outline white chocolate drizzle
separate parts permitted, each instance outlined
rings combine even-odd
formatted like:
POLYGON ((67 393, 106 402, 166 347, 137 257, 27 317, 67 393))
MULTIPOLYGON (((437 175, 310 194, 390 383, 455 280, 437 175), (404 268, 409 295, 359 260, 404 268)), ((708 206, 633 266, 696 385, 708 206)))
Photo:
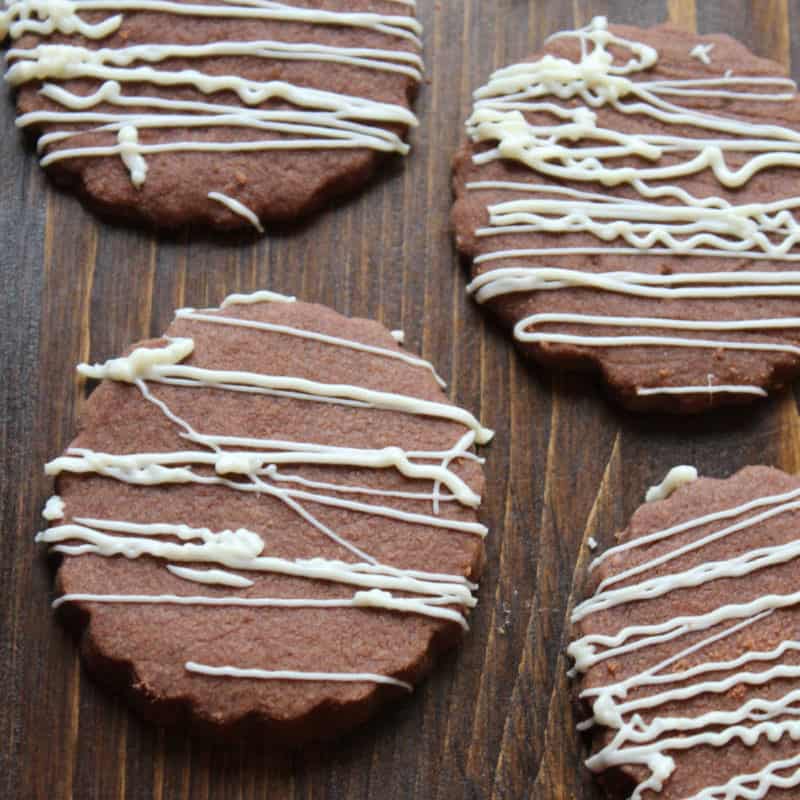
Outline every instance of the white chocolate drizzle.
POLYGON ((141 154, 138 137, 138 132, 135 126, 130 123, 119 128, 118 135, 120 150, 120 155, 131 176, 132 183, 138 188, 142 186, 146 178, 147 170, 147 165, 141 154))
MULTIPOLYGON (((800 723, 796 720, 800 689, 775 690, 762 696, 777 680, 800 681, 800 666, 783 660, 788 655, 800 653, 800 643, 790 636, 791 624, 783 628, 785 639, 770 649, 757 651, 743 639, 741 654, 723 661, 701 655, 715 644, 768 621, 778 611, 800 605, 800 593, 753 595, 747 576, 759 577, 760 571, 789 564, 800 557, 800 540, 776 541, 766 529, 760 546, 757 527, 781 516, 800 512, 800 489, 781 494, 761 497, 647 534, 607 551, 595 564, 614 555, 681 535, 682 544, 603 580, 596 593, 575 608, 572 620, 577 623, 593 614, 615 608, 652 602, 646 614, 647 623, 628 624, 621 615, 618 630, 584 635, 569 647, 576 672, 585 672, 602 662, 705 631, 672 655, 620 680, 586 689, 581 696, 592 704, 593 716, 579 727, 585 730, 597 724, 611 729, 612 735, 586 763, 594 771, 639 766, 649 771, 630 797, 639 800, 648 790, 659 793, 678 767, 672 755, 699 746, 719 748, 738 740, 750 747, 765 739, 773 742, 800 737, 800 723), (658 599, 677 591, 697 589, 720 579, 741 579, 741 598, 735 590, 694 608, 696 612, 666 620, 659 612, 658 599), (641 579, 636 576, 653 571, 686 554, 739 534, 731 543, 731 556, 718 561, 700 562, 681 570, 659 570, 655 577, 641 579), (726 706, 694 716, 682 715, 675 705, 702 695, 736 697, 737 707, 726 706), (684 535, 697 530, 688 541, 684 535), (666 705, 670 712, 658 713, 666 705)), ((705 787, 690 796, 710 800, 754 800, 768 796, 770 789, 800 787, 800 770, 786 771, 800 764, 798 757, 773 761, 747 773, 732 776, 722 785, 705 787)))
MULTIPOLYGON (((691 79, 650 79, 645 73, 658 63, 659 53, 649 45, 621 38, 608 30, 606 19, 598 16, 585 28, 552 36, 578 40, 582 55, 577 62, 547 54, 535 62, 517 64, 494 72, 487 85, 478 90, 466 131, 473 143, 493 145, 472 156, 476 166, 502 159, 526 166, 539 178, 531 181, 472 180, 465 189, 510 196, 487 206, 489 224, 474 231, 480 250, 473 263, 488 266, 468 287, 480 304, 513 293, 587 290, 655 300, 721 301, 738 298, 794 298, 800 296, 800 272, 780 269, 779 264, 800 261, 800 196, 737 205, 720 196, 695 197, 679 185, 680 178, 710 171, 722 188, 735 189, 770 167, 800 168, 800 131, 780 125, 754 123, 681 104, 707 97, 759 104, 797 103, 796 86, 789 78, 723 75, 691 79), (595 273, 562 267, 560 258, 611 254, 620 256, 703 257, 737 260, 736 270, 710 272, 670 271, 665 275, 628 270, 595 273), (601 126, 601 109, 652 121, 651 131, 626 133, 601 126), (495 237, 510 238, 532 234, 551 235, 552 247, 485 247, 495 237), (589 241, 560 247, 552 235, 579 236, 589 241), (630 53, 628 61, 615 60, 611 47, 630 53), (741 268, 742 262, 764 263, 764 269, 741 268), (628 197, 612 192, 618 186, 629 190, 628 197), (585 191, 574 185, 591 184, 585 191)), ((572 313, 531 315, 515 324, 514 337, 521 342, 589 347, 645 347, 765 351, 800 356, 800 349, 779 335, 774 342, 765 337, 772 331, 793 331, 799 321, 793 317, 738 319, 733 304, 718 303, 722 320, 691 319, 691 304, 662 304, 668 311, 629 317, 572 313), (693 335, 603 335, 601 327, 682 329, 693 335), (748 333, 739 341, 708 334, 732 330, 748 333), (671 311, 685 309, 688 319, 672 318, 671 311), (584 336, 574 333, 580 327, 592 328, 584 336)), ((714 386, 637 386, 638 396, 710 394, 765 395, 760 386, 727 382, 714 386)), ((708 64, 711 44, 698 46, 692 53, 708 64)))
POLYGON ((131 383, 146 377, 150 378, 152 370, 158 365, 173 365, 179 363, 192 354, 194 347, 193 340, 185 338, 171 338, 166 346, 151 348, 144 347, 136 348, 129 356, 112 359, 101 365, 90 366, 86 364, 79 365, 77 369, 78 373, 85 377, 99 380, 106 379, 131 383))
POLYGON ((239 201, 221 192, 208 192, 208 198, 216 201, 223 205, 234 213, 248 221, 259 233, 263 233, 264 229, 257 215, 245 205, 239 201))
MULTIPOLYGON (((175 522, 143 523, 125 519, 71 518, 38 533, 37 539, 63 555, 160 559, 170 574, 194 584, 254 591, 230 596, 167 594, 119 594, 69 593, 56 599, 55 607, 68 602, 122 604, 299 609, 348 608, 414 614, 467 626, 465 611, 475 607, 474 584, 460 575, 397 568, 382 563, 322 521, 306 504, 392 519, 460 535, 485 536, 488 530, 481 524, 440 514, 440 503, 454 503, 475 509, 481 498, 450 465, 459 460, 482 461, 469 450, 476 441, 488 442, 493 434, 467 412, 446 404, 349 385, 331 385, 285 376, 211 370, 180 364, 194 352, 194 339, 175 336, 159 346, 135 348, 130 355, 77 369, 85 377, 134 384, 146 402, 156 405, 191 448, 172 452, 104 453, 77 447, 46 464, 47 475, 92 474, 140 487, 179 484, 213 485, 274 498, 305 520, 312 529, 345 550, 355 562, 321 558, 286 559, 270 555, 260 532, 244 529, 216 531, 175 522), (442 450, 408 451, 395 444, 373 449, 243 436, 225 436, 198 431, 154 394, 149 384, 162 383, 227 391, 254 391, 306 400, 432 417, 458 423, 466 428, 452 447, 442 450), (428 482, 430 492, 383 489, 347 482, 314 480, 282 469, 317 465, 395 471, 413 482, 428 482), (255 595, 257 574, 281 575, 338 585, 351 592, 327 599, 255 595), (390 497, 432 505, 432 514, 402 509, 389 504, 390 497), (378 498, 374 503, 347 497, 352 494, 378 498)), ((240 327, 258 336, 291 336, 361 353, 369 358, 394 359, 423 370, 443 384, 429 363, 390 347, 378 347, 300 328, 220 315, 220 309, 180 309, 175 317, 197 327, 216 324, 240 327)), ((406 683, 390 677, 365 674, 243 669, 235 666, 199 667, 191 672, 242 678, 367 681, 407 687, 406 683)), ((294 298, 259 291, 250 295, 231 295, 221 308, 260 302, 294 302, 294 298)), ((53 498, 45 510, 56 511, 53 498)))
POLYGON ((668 498, 673 492, 685 484, 690 483, 696 480, 698 476, 697 469, 691 466, 682 465, 674 467, 670 470, 661 483, 648 489, 645 498, 645 502, 654 502, 668 498))
POLYGON ((219 309, 224 309, 232 305, 246 305, 267 302, 292 303, 297 301, 295 297, 282 294, 267 290, 260 290, 247 294, 242 294, 234 293, 225 298, 221 304, 219 309))
POLYGON ((649 396, 661 394, 676 395, 729 394, 752 395, 766 398, 768 394, 763 388, 752 385, 714 384, 709 383, 708 385, 688 386, 650 387, 637 387, 637 396, 649 396))
POLYGON ((197 674, 212 676, 222 676, 263 680, 291 680, 314 681, 343 682, 366 682, 396 686, 410 692, 414 689, 411 684, 390 677, 368 673, 330 673, 287 671, 270 671, 259 669, 244 669, 227 666, 217 667, 188 661, 185 665, 187 671, 197 674))
MULTIPOLYGON (((271 20, 309 24, 361 27, 416 41, 422 27, 414 18, 368 13, 337 12, 293 7, 284 3, 267 0, 245 0, 241 3, 227 0, 221 5, 203 5, 162 0, 15 0, 9 4, 0 19, 0 34, 9 34, 15 39, 28 32, 44 35, 57 31, 68 34, 76 31, 88 38, 101 39, 118 29, 122 21, 122 15, 114 16, 100 24, 90 25, 82 21, 78 15, 82 11, 116 11, 155 12, 176 15, 271 20)), ((414 7, 415 3, 402 3, 414 7)))
MULTIPOLYGON (((325 343, 395 359, 403 361, 408 364, 424 368, 431 373, 441 388, 446 388, 446 384, 436 371, 431 363, 423 359, 409 355, 394 349, 382 348, 319 333, 280 325, 250 320, 233 319, 225 317, 215 316, 199 313, 194 310, 182 309, 176 312, 176 318, 185 318, 208 323, 238 327, 242 327, 276 333, 284 333, 297 337, 325 343)), ((395 341, 402 345, 402 339, 398 339, 392 334, 395 341)))
POLYGON ((238 575, 222 570, 211 569, 205 570, 200 570, 168 564, 166 568, 172 574, 190 581, 212 585, 219 585, 237 588, 247 588, 253 585, 253 581, 238 575))
POLYGON ((133 383, 142 379, 157 383, 186 386, 210 386, 227 390, 288 396, 314 401, 363 406, 449 420, 460 423, 474 431, 477 444, 484 444, 491 440, 493 432, 483 427, 472 414, 461 408, 399 394, 372 390, 347 384, 330 384, 286 376, 271 376, 239 371, 216 370, 179 365, 193 350, 193 340, 174 338, 164 348, 137 348, 130 356, 112 359, 103 364, 82 364, 77 367, 80 375, 97 380, 108 379, 133 383))
MULTIPOLYGON (((371 71, 402 74, 417 84, 422 78, 423 63, 416 51, 422 26, 411 15, 339 12, 295 6, 267 0, 223 0, 217 3, 173 2, 169 0, 12 0, 0 14, 0 39, 9 33, 14 40, 30 33, 42 38, 32 47, 10 49, 6 79, 13 87, 42 81, 41 94, 50 101, 49 107, 19 116, 17 126, 49 126, 38 142, 43 167, 66 158, 121 157, 137 189, 146 183, 148 157, 171 152, 241 153, 286 150, 361 148, 406 154, 409 146, 389 126, 414 127, 417 117, 400 105, 279 81, 260 81, 210 70, 159 68, 161 61, 234 58, 334 63, 371 71), (94 48, 46 41, 53 34, 77 34, 93 42, 123 31, 126 13, 164 14, 166 30, 195 18, 295 23, 324 28, 368 30, 398 42, 398 49, 328 46, 312 41, 300 43, 266 40, 209 42, 205 44, 156 43, 94 48), (214 99, 210 102, 134 94, 127 87, 145 84, 155 87, 189 87, 207 95, 235 94, 242 105, 214 99), (200 135, 153 142, 151 130, 196 130, 200 135), (94 81, 95 87, 89 94, 75 93, 58 83, 71 80, 94 81), (237 140, 213 139, 214 128, 244 132, 237 140), (106 143, 86 145, 80 139, 90 133, 113 138, 106 143), (104 21, 86 23, 82 13, 108 12, 104 21)), ((208 199, 222 203, 259 229, 260 223, 244 204, 219 192, 211 192, 208 199)), ((413 2, 392 1, 413 9, 413 2)))

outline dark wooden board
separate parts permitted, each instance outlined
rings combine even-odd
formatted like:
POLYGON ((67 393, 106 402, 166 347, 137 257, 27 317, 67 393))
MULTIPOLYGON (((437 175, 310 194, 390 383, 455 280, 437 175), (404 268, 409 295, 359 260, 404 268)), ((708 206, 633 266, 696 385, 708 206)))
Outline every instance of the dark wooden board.
POLYGON ((796 393, 788 393, 746 412, 682 421, 627 415, 607 403, 593 378, 546 373, 523 364, 505 338, 468 299, 449 233, 449 159, 459 143, 472 92, 493 69, 532 53, 548 34, 599 15, 647 26, 669 18, 693 30, 729 32, 758 52, 800 69, 800 0, 540 0, 417 0, 425 29, 427 77, 416 108, 421 120, 411 156, 362 194, 290 233, 237 244, 187 238, 167 239, 104 224, 48 183, 15 130, 11 100, 0 103, 2 186, 0 197, 0 642, 0 798, 205 800, 310 799, 451 800, 597 798, 584 768, 565 676, 569 610, 580 591, 591 535, 606 546, 641 500, 643 490, 675 463, 693 463, 705 474, 723 476, 750 462, 800 470, 800 429, 796 393), (72 365, 81 359, 106 359, 130 342, 162 332, 177 306, 217 304, 230 291, 267 287, 406 329, 409 347, 432 360, 450 383, 451 396, 499 431, 489 453, 485 517, 492 529, 479 606, 466 641, 415 694, 354 735, 313 753, 278 756, 258 744, 228 752, 143 723, 85 676, 73 643, 50 612, 51 575, 33 539, 50 486, 41 466, 70 440, 83 395, 72 365))

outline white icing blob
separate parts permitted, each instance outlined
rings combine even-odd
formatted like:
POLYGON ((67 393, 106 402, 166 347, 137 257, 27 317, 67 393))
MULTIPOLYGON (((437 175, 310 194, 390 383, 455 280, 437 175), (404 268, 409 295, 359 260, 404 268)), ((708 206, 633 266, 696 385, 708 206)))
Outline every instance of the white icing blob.
POLYGON ((64 515, 65 504, 59 495, 54 495, 50 497, 46 503, 42 513, 42 517, 47 520, 50 521, 58 519, 63 519, 64 515))
POLYGON ((118 137, 121 157, 131 176, 132 183, 138 188, 144 184, 147 172, 147 165, 141 154, 136 126, 131 125, 125 125, 119 128, 118 137))
POLYGON ((175 338, 168 341, 167 345, 161 347, 145 348, 136 348, 129 356, 112 359, 102 364, 89 365, 81 363, 76 369, 82 376, 98 380, 107 379, 131 383, 150 376, 156 366, 161 365, 176 365, 193 353, 194 345, 193 340, 186 338, 175 338))
POLYGON ((711 51, 715 48, 715 43, 699 43, 690 52, 690 56, 696 59, 706 65, 710 65, 712 61, 711 56, 711 51))
POLYGON ((648 489, 645 498, 645 502, 654 502, 668 498, 672 493, 682 486, 697 480, 698 476, 697 469, 691 466, 681 465, 673 468, 669 471, 661 483, 648 489))
POLYGON ((225 298, 220 306, 221 310, 233 305, 254 304, 265 302, 292 303, 297 301, 295 297, 289 296, 266 290, 260 290, 249 294, 232 294, 225 298))

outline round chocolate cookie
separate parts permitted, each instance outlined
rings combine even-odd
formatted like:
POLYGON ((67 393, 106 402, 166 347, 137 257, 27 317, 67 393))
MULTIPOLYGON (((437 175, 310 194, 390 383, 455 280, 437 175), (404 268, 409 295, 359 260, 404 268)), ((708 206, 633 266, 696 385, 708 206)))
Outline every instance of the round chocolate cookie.
POLYGON ((454 220, 457 248, 473 269, 470 290, 477 302, 487 304, 509 328, 523 353, 545 365, 597 370, 625 407, 695 413, 723 403, 747 403, 783 386, 800 372, 800 227, 798 221, 800 166, 800 99, 780 64, 758 58, 726 35, 695 36, 666 25, 647 30, 609 25, 600 17, 585 28, 553 35, 540 55, 498 71, 476 93, 465 144, 454 159, 454 220))
POLYGON ((326 308, 262 292, 229 298, 219 310, 181 309, 163 339, 143 343, 121 358, 78 369, 84 376, 103 381, 89 398, 78 435, 64 455, 46 465, 58 485, 44 512, 51 525, 37 537, 62 557, 57 576, 57 605, 66 622, 80 631, 82 653, 91 672, 126 693, 146 715, 166 723, 186 721, 227 735, 254 727, 288 744, 329 737, 366 719, 381 702, 409 691, 430 669, 435 656, 458 641, 465 630, 483 560, 484 527, 476 518, 484 477, 473 447, 493 437, 471 414, 447 401, 431 364, 406 353, 384 327, 372 321, 346 318, 326 308))
POLYGON ((694 469, 682 466, 671 472, 662 486, 652 489, 615 546, 596 559, 591 568, 596 585, 594 594, 575 608, 572 616, 580 637, 568 650, 582 676, 580 697, 590 716, 581 728, 593 730, 594 749, 587 763, 613 797, 667 800, 797 797, 800 780, 798 704, 800 700, 800 561, 800 479, 772 468, 747 467, 726 480, 697 478, 694 469))
POLYGON ((408 107, 421 79, 420 32, 413 0, 293 0, 289 3, 254 0, 13 0, 0 15, 0 38, 11 33, 6 80, 17 89, 18 125, 37 137, 41 162, 56 181, 74 189, 92 206, 119 219, 133 219, 167 229, 197 223, 224 229, 254 227, 261 232, 263 223, 293 220, 366 182, 383 156, 409 151, 403 138, 416 119, 408 107))

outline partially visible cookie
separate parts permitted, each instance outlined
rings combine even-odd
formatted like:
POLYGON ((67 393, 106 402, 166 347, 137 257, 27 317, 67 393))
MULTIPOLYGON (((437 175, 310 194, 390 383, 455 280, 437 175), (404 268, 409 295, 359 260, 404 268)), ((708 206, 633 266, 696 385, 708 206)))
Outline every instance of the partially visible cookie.
POLYGON ((694 469, 683 467, 671 472, 664 484, 648 492, 650 501, 636 511, 618 543, 592 564, 596 591, 572 613, 579 638, 568 648, 581 679, 581 699, 590 716, 583 726, 593 731, 594 749, 587 763, 614 798, 636 797, 645 800, 720 800, 724 798, 787 798, 797 796, 800 785, 800 758, 798 754, 800 693, 800 478, 761 465, 745 468, 726 480, 697 478, 694 469))
POLYGON ((380 704, 407 691, 429 671, 436 656, 459 641, 467 623, 483 561, 484 527, 476 516, 484 479, 473 445, 487 442, 493 435, 468 412, 447 401, 432 365, 405 352, 380 323, 343 317, 330 309, 263 292, 229 298, 220 309, 179 311, 164 338, 140 344, 123 357, 78 369, 87 377, 103 380, 89 398, 79 433, 64 455, 48 463, 47 472, 57 477, 57 493, 44 510, 50 526, 37 537, 63 556, 57 575, 58 606, 66 621, 80 632, 82 653, 91 672, 125 692, 145 714, 167 724, 185 721, 223 736, 251 728, 288 744, 329 737, 364 721, 380 704))
POLYGON ((417 122, 409 106, 421 78, 420 33, 413 0, 294 0, 290 3, 247 0, 132 0, 98 4, 91 0, 13 0, 0 15, 0 39, 9 32, 14 44, 8 54, 7 81, 17 89, 18 125, 36 135, 42 163, 55 180, 74 189, 91 205, 108 214, 166 228, 198 223, 224 229, 262 228, 262 223, 294 220, 363 185, 386 155, 407 153, 404 135, 417 122))
POLYGON ((497 71, 475 94, 474 110, 467 124, 468 140, 454 160, 454 224, 458 250, 471 265, 473 298, 491 308, 511 331, 523 353, 543 364, 600 371, 614 395, 630 409, 698 412, 725 403, 746 403, 780 388, 800 372, 800 226, 798 222, 800 163, 800 100, 782 65, 759 58, 726 35, 695 36, 665 24, 648 30, 609 25, 599 17, 585 28, 557 34, 530 60, 497 71))

